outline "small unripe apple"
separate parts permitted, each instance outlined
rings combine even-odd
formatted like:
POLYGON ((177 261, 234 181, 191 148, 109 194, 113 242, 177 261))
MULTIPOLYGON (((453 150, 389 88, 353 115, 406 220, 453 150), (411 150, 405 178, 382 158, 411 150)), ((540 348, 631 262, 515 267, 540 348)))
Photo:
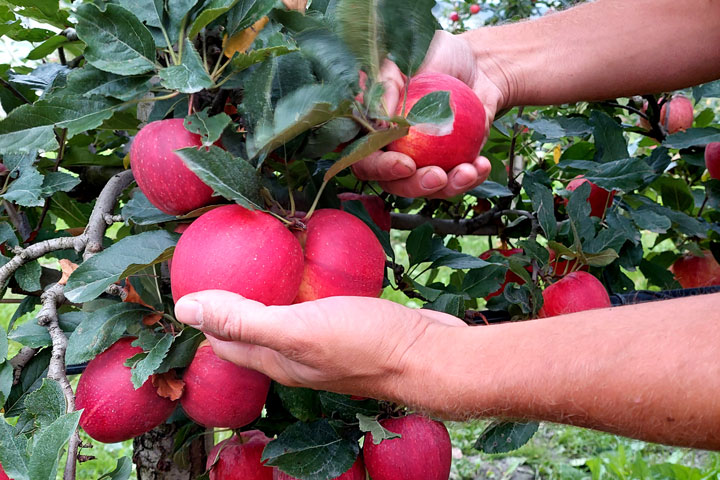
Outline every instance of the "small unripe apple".
POLYGON ((366 467, 372 480, 448 480, 450 473, 452 457, 452 448, 448 430, 441 423, 416 414, 400 418, 385 419, 380 422, 383 427, 392 432, 400 434, 402 438, 386 439, 375 446, 371 432, 364 435, 363 454, 366 467))
POLYGON ((545 289, 542 294, 544 303, 539 313, 539 317, 549 317, 600 308, 611 308, 611 302, 606 289, 598 279, 587 272, 578 271, 569 274, 545 289))
POLYGON ((710 175, 713 179, 720 180, 720 142, 712 142, 706 146, 705 153, 705 160, 706 166, 710 175))
POLYGON ((375 195, 370 195, 358 194, 350 192, 338 194, 338 197, 341 201, 341 209, 344 203, 350 201, 360 201, 367 211, 374 223, 382 230, 389 232, 391 229, 391 220, 390 209, 383 199, 375 195))
POLYGON ((702 258, 689 254, 683 256, 674 263, 670 268, 675 277, 682 287, 688 289, 720 285, 720 264, 717 263, 712 253, 704 250, 702 258))
MULTIPOLYGON (((413 77, 409 82, 407 95, 406 114, 424 95, 438 91, 450 91, 450 107, 454 113, 454 122, 450 132, 432 130, 437 126, 419 125, 411 127, 407 135, 391 143, 387 148, 392 151, 403 153, 413 158, 418 168, 435 165, 447 171, 460 164, 475 162, 486 136, 486 116, 484 107, 472 89, 460 80, 449 75, 437 73, 425 73, 413 77)), ((401 96, 398 106, 397 114, 402 114, 403 100, 401 96)))
POLYGON ((449 17, 452 22, 458 22, 460 19, 458 12, 452 12, 449 17))
POLYGON ((131 166, 136 182, 151 203, 160 210, 171 215, 183 215, 213 202, 213 190, 199 179, 191 170, 187 168, 175 151, 187 147, 199 147, 203 144, 200 135, 189 132, 184 126, 184 119, 169 119, 152 122, 140 130, 133 141, 130 152, 131 166))
POLYGON ((377 297, 381 294, 384 277, 386 256, 384 250, 370 228, 358 218, 341 210, 323 209, 315 212, 307 223, 305 230, 295 233, 304 249, 305 263, 302 279, 295 303, 299 303, 334 296, 356 296, 377 297))
POLYGON ((474 15, 480 12, 481 8, 478 4, 474 4, 470 6, 470 13, 474 15))
MULTIPOLYGON (((503 283, 498 290, 485 297, 485 301, 496 296, 503 294, 505 287, 510 283, 514 283, 523 284, 524 282, 520 276, 508 269, 503 283)), ((486 261, 490 258, 493 253, 498 253, 507 258, 516 254, 523 254, 523 249, 492 249, 481 254, 479 258, 486 261)))
POLYGON ((590 183, 591 189, 587 202, 588 201, 591 207, 591 216, 599 217, 602 218, 607 208, 612 205, 615 190, 609 192, 586 179, 581 176, 578 176, 569 183, 567 187, 567 191, 574 191, 581 185, 586 182, 590 183))
POLYGON ((672 99, 665 103, 661 109, 660 121, 662 125, 666 126, 668 133, 672 134, 680 131, 684 131, 692 127, 694 119, 694 110, 691 101, 686 97, 682 95, 675 95, 672 99), (669 118, 667 114, 669 108, 669 118))
POLYGON ((122 338, 105 351, 89 362, 78 383, 76 394, 76 409, 84 409, 79 424, 91 438, 104 443, 113 443, 131 439, 149 431, 166 421, 175 409, 177 402, 159 396, 150 378, 136 391, 131 380, 131 369, 123 364, 127 359, 143 351, 140 347, 130 345, 136 338, 122 338))
MULTIPOLYGON (((349 470, 338 477, 336 477, 332 480, 366 480, 366 473, 364 465, 361 457, 358 457, 354 464, 349 470)), ((287 474, 283 472, 279 472, 277 480, 298 480, 294 477, 292 477, 287 474)))
POLYGON ((252 211, 238 205, 226 205, 207 212, 195 220, 182 235, 175 249, 171 274, 172 295, 175 301, 187 294, 210 289, 226 290, 267 305, 288 305, 296 297, 303 273, 303 253, 300 245, 292 233, 275 218, 261 211, 252 211))
POLYGON ((243 432, 215 445, 208 455, 206 468, 210 470, 209 476, 210 480, 274 480, 277 472, 275 468, 266 466, 261 460, 264 448, 271 441, 263 433, 257 430, 243 432))
POLYGON ((183 376, 185 384, 181 404, 184 410, 191 419, 202 426, 236 429, 247 425, 260 416, 270 387, 270 378, 256 371, 244 368, 219 358, 213 351, 209 344, 201 344, 183 376))

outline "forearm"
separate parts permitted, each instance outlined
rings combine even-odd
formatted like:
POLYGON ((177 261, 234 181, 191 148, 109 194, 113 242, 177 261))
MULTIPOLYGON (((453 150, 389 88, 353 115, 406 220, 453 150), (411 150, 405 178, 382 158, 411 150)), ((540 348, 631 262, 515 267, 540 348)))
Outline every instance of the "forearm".
POLYGON ((463 34, 473 49, 479 67, 498 83, 506 85, 508 92, 505 106, 558 104, 587 100, 595 100, 674 90, 720 78, 720 2, 716 0, 599 0, 535 20, 496 27, 484 28, 463 34))
POLYGON ((420 360, 414 376, 418 381, 417 401, 446 416, 461 418, 469 416, 494 416, 552 421, 597 429, 652 441, 720 450, 720 294, 594 311, 534 321, 455 330, 442 342, 434 342, 433 352, 423 352, 423 358, 436 359, 432 365, 420 360), (445 393, 428 398, 427 384, 440 386, 432 390, 445 393))

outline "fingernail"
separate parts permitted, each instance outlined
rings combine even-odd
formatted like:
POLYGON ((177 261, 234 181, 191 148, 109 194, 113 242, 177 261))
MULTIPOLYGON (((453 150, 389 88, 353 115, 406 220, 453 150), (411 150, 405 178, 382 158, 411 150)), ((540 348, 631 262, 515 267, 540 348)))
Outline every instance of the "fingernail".
POLYGON ((456 172, 452 175, 451 182, 454 186, 462 187, 471 184, 473 180, 466 175, 461 172, 456 172))
POLYGON ((393 174, 398 177, 404 178, 413 174, 413 170, 410 166, 403 162, 396 162, 393 166, 391 170, 393 174))
POLYGON ((188 325, 196 327, 202 325, 203 319, 203 307, 199 302, 192 300, 186 300, 182 299, 176 304, 175 311, 176 316, 179 321, 188 325))
POLYGON ((442 186, 443 179, 435 172, 431 171, 423 175, 421 182, 421 186, 426 189, 430 190, 431 189, 435 189, 442 186))

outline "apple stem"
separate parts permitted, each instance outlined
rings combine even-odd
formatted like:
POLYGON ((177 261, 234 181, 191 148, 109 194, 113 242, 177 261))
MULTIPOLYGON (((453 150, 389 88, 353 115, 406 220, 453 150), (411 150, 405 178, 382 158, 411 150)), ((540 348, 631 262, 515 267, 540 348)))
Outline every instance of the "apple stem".
POLYGON ((370 132, 374 133, 376 130, 366 119, 360 116, 354 114, 349 116, 365 128, 370 132))
POLYGON ((328 180, 325 180, 318 191, 317 195, 316 196, 310 209, 305 217, 305 221, 310 220, 316 209, 320 198, 321 197, 324 190, 328 183, 328 180))

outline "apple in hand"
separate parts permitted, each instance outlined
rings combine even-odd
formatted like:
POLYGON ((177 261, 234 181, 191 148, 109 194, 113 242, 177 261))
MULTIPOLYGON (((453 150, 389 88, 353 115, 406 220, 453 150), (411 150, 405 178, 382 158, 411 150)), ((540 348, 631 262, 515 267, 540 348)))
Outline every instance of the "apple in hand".
POLYGON ((334 296, 355 296, 378 297, 382 291, 385 269, 385 252, 370 228, 358 218, 340 210, 322 209, 316 211, 307 223, 305 230, 295 233, 304 249, 305 263, 302 279, 295 303, 299 303, 334 296))
POLYGON ((196 176, 174 151, 192 146, 198 148, 203 144, 200 135, 189 132, 184 126, 184 119, 167 119, 150 123, 140 130, 133 141, 130 152, 131 168, 138 186, 154 206, 165 213, 172 215, 184 215, 191 211, 213 203, 213 190, 196 176))
POLYGON ((706 166, 710 175, 713 179, 720 180, 720 142, 712 142, 706 146, 705 153, 705 160, 706 166))
POLYGON ((171 284, 173 297, 176 302, 185 295, 199 291, 215 289, 230 291, 267 305, 288 305, 295 299, 303 276, 303 251, 296 238, 275 218, 264 212, 250 210, 238 205, 226 205, 205 213, 195 220, 182 235, 175 249, 171 274, 171 284))
POLYGON ((391 229, 391 218, 389 206, 383 199, 375 195, 370 195, 358 194, 350 192, 346 192, 338 195, 338 197, 341 201, 341 207, 344 211, 343 203, 350 201, 360 201, 367 211, 373 221, 381 230, 389 232, 391 229))
POLYGON ((612 306, 607 290, 597 278, 586 272, 578 271, 569 274, 545 289, 542 294, 544 303, 538 315, 543 318, 600 308, 608 308, 612 306))
POLYGON ((661 109, 660 120, 662 125, 666 126, 668 133, 672 134, 680 131, 684 131, 692 127, 694 119, 694 110, 691 101, 686 97, 682 95, 677 95, 665 103, 661 109))
POLYGON ((702 257, 686 254, 679 259, 669 268, 682 287, 686 289, 720 285, 720 264, 718 264, 710 251, 704 251, 702 257))
POLYGON ((367 433, 364 440, 363 453, 366 467, 372 480, 448 480, 450 473, 452 457, 451 441, 446 427, 441 423, 416 414, 403 417, 383 420, 379 423, 389 431, 402 435, 402 438, 386 439, 376 445, 373 441, 372 433, 367 433))
MULTIPOLYGON (((408 84, 406 114, 424 95, 438 91, 450 91, 450 107, 454 113, 454 121, 451 131, 445 131, 442 125, 418 125, 410 127, 409 134, 389 144, 387 149, 405 154, 413 158, 418 168, 435 165, 448 171, 460 164, 474 162, 478 156, 486 136, 486 115, 484 107, 472 89, 457 78, 445 74, 435 73, 425 73, 413 77, 408 84)), ((402 114, 403 98, 399 100, 397 115, 402 114)))
POLYGON ((270 378, 262 374, 221 359, 216 355, 208 343, 203 343, 197 350, 193 359, 183 375, 185 386, 180 402, 187 415, 195 422, 206 427, 218 427, 236 429, 249 424, 261 415, 270 386, 270 378))
MULTIPOLYGON (((366 480, 366 473, 364 465, 361 457, 358 457, 355 462, 349 470, 338 477, 336 477, 332 480, 366 480)), ((297 480, 296 478, 292 477, 287 474, 283 472, 279 472, 277 480, 297 480)))
POLYGON ((265 466, 261 460, 263 450, 270 441, 263 433, 257 430, 243 432, 215 445, 208 455, 206 468, 210 470, 209 476, 210 480, 275 480, 277 471, 274 467, 265 466))
POLYGON ((113 443, 131 439, 149 431, 166 421, 175 409, 177 402, 159 396, 150 378, 136 391, 131 380, 131 369, 123 364, 127 359, 143 351, 140 347, 130 345, 136 338, 122 338, 105 351, 89 362, 78 383, 76 394, 76 409, 84 409, 79 424, 91 438, 104 443, 113 443))
POLYGON ((587 182, 590 183, 591 189, 587 202, 591 205, 591 216, 599 217, 603 217, 607 208, 612 204, 615 193, 615 190, 609 192, 586 179, 581 176, 578 176, 569 183, 567 187, 567 191, 574 191, 583 184, 587 182))

